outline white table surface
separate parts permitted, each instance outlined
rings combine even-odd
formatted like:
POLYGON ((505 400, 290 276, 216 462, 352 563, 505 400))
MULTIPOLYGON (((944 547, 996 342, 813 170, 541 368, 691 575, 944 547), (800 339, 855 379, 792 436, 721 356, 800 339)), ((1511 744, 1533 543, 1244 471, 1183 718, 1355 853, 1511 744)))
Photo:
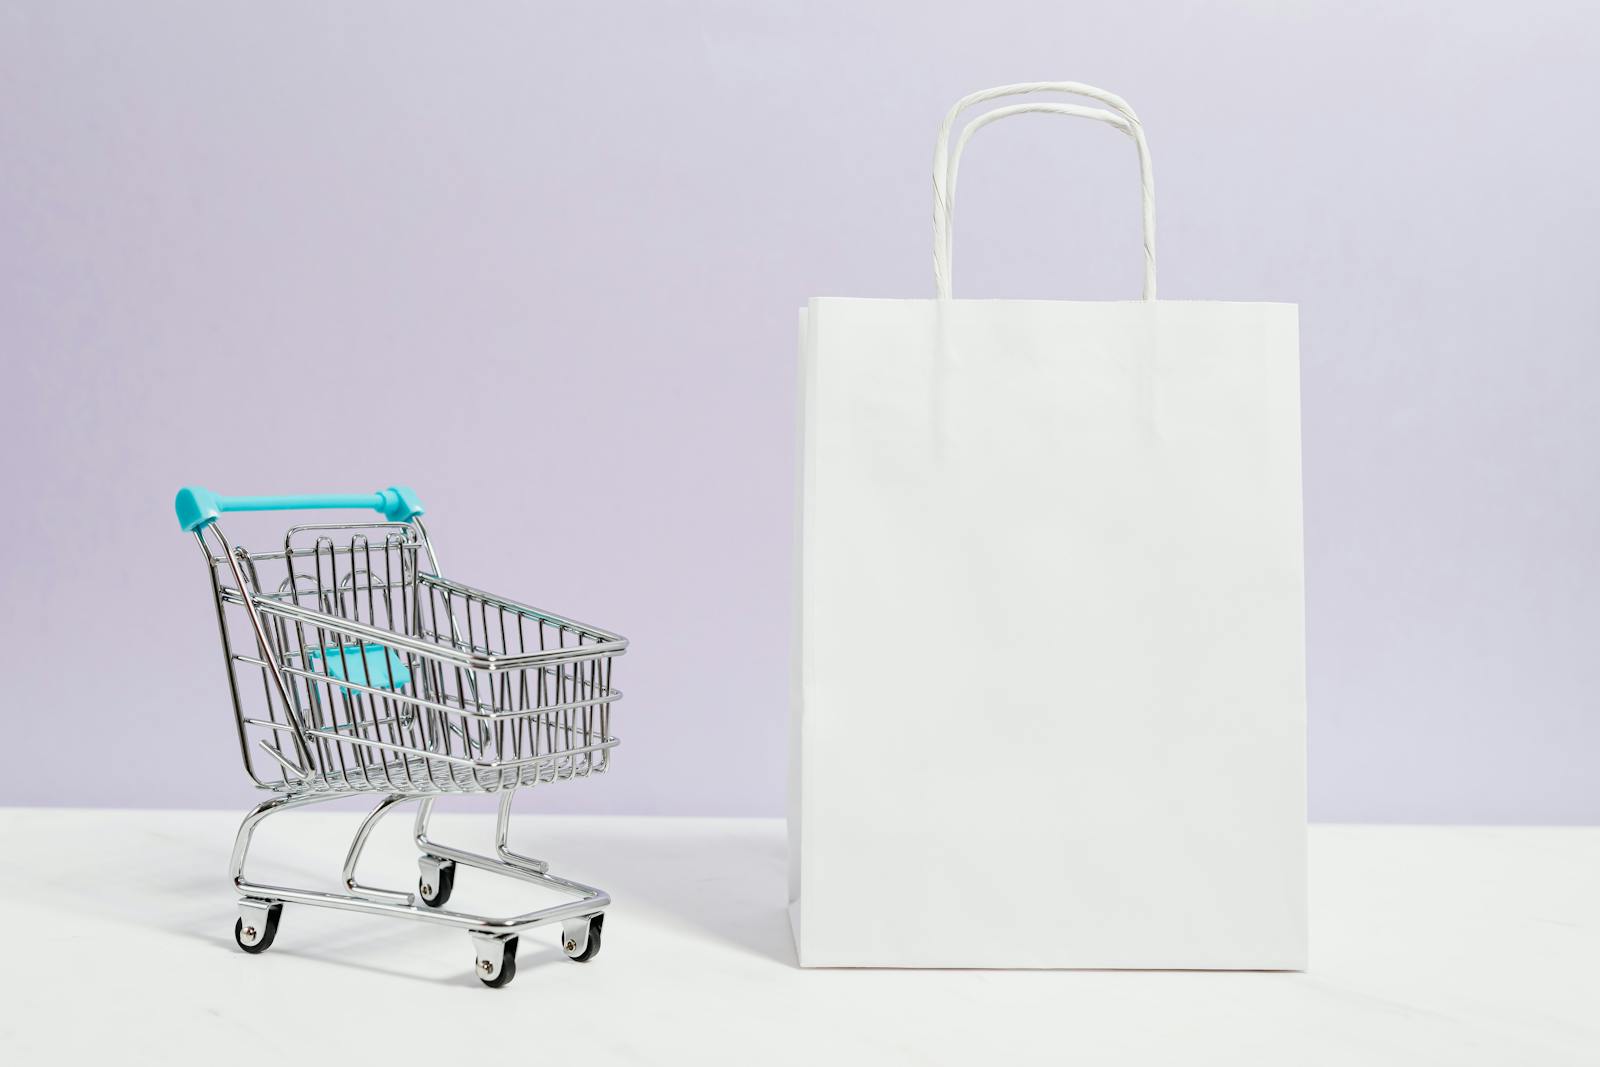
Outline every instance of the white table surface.
MULTIPOLYGON (((273 948, 248 957, 231 942, 235 908, 224 874, 236 813, 4 809, 0 811, 0 1062, 29 1065, 114 1057, 114 1062, 314 1063, 332 1058, 416 1064, 538 1062, 771 1064, 849 1062, 1308 1065, 1446 1064, 1545 1067, 1600 1064, 1600 828, 1314 827, 1311 846, 1312 961, 1309 973, 798 970, 786 918, 783 824, 767 820, 523 817, 512 845, 552 860, 552 871, 607 888, 615 899, 599 958, 579 966, 558 953, 552 927, 523 936, 516 980, 501 991, 479 985, 468 935, 443 927, 288 905, 273 948)), ((269 818, 257 836, 258 878, 333 888, 354 814, 309 811, 269 818)), ((379 828, 362 871, 368 883, 410 886, 417 874, 401 812, 379 828)), ((529 907, 528 889, 461 868, 452 905, 529 907)), ((440 814, 439 838, 487 845, 491 814, 440 814)))

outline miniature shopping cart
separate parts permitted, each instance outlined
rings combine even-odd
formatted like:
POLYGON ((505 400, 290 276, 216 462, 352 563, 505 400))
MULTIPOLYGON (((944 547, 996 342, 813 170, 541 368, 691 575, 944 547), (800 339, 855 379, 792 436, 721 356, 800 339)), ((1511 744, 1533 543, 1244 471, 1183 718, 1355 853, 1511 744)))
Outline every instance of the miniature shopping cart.
POLYGON ((546 862, 517 854, 507 847, 512 799, 517 788, 583 777, 606 770, 616 740, 610 732, 613 662, 627 642, 614 634, 447 580, 442 576, 414 494, 403 487, 354 496, 226 497, 187 487, 176 496, 178 522, 196 536, 208 564, 245 769, 259 787, 277 793, 245 816, 233 850, 231 872, 241 898, 234 939, 245 952, 260 953, 273 943, 284 903, 301 903, 427 921, 467 930, 477 949, 476 975, 488 986, 504 986, 514 977, 518 934, 535 926, 560 923, 562 948, 573 961, 589 961, 599 952, 607 893, 549 874, 546 862), (354 794, 374 794, 382 798, 359 825, 343 864, 344 893, 251 883, 243 873, 254 828, 273 813, 354 794), (375 826, 395 805, 417 800, 415 831, 421 873, 416 894, 361 884, 356 865, 375 826), (521 879, 576 899, 507 918, 447 910, 458 864, 521 879), (373 509, 387 521, 292 526, 279 549, 255 553, 228 543, 217 521, 221 512, 303 509, 373 509), (463 851, 429 838, 429 818, 439 795, 498 793, 496 856, 463 851))

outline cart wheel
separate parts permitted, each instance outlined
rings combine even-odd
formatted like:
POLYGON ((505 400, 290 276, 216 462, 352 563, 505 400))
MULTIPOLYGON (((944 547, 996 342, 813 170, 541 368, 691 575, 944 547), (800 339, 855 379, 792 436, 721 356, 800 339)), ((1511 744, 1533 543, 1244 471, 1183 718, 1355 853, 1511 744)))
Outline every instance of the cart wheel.
POLYGON ((480 958, 478 962, 478 976, 485 986, 492 988, 499 988, 509 984, 516 975, 516 957, 518 938, 513 936, 505 939, 502 943, 502 956, 498 970, 492 977, 485 977, 486 970, 490 967, 491 961, 480 958))
POLYGON ((581 953, 574 952, 575 943, 571 941, 564 941, 563 949, 572 961, 581 963, 590 961, 597 956, 601 948, 601 933, 603 925, 604 912, 591 918, 589 924, 587 944, 581 953))
POLYGON ((236 944, 244 951, 251 954, 260 954, 273 944, 283 905, 274 903, 265 912, 260 929, 253 925, 247 927, 242 917, 236 920, 234 933, 236 944))
POLYGON ((436 862, 436 874, 430 875, 425 868, 424 873, 419 879, 418 886, 420 899, 427 907, 438 908, 447 903, 452 893, 455 873, 455 862, 448 860, 442 860, 436 862))

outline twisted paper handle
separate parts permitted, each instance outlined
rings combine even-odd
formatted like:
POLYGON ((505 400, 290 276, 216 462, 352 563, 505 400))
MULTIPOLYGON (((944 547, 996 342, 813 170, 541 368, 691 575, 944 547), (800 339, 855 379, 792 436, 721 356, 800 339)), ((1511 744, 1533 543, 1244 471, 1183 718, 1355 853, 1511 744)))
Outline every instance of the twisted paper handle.
POLYGON ((970 94, 952 107, 939 127, 933 170, 934 192, 934 264, 937 298, 951 299, 953 280, 953 221, 956 185, 961 155, 968 141, 980 129, 1000 119, 1027 113, 1055 114, 1103 121, 1133 138, 1140 164, 1143 236, 1145 258, 1143 299, 1156 300, 1154 184, 1148 148, 1138 116, 1122 98, 1095 87, 1073 82, 1032 82, 998 87, 970 94), (968 108, 993 99, 1039 92, 1057 92, 1088 97, 1106 105, 1112 110, 1039 102, 1007 106, 981 115, 963 128, 952 154, 949 148, 950 133, 958 118, 968 108))

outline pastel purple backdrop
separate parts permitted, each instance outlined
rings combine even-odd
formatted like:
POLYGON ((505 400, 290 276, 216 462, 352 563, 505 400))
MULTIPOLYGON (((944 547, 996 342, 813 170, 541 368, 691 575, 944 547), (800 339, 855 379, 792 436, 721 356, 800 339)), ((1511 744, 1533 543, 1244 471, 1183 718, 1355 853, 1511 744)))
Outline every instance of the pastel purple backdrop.
MULTIPOLYGON (((1600 325, 1596 289, 1600 15, 1579 3, 1077 3, 641 2, 578 4, 81 3, 0 1, 0 338, 8 448, 1 487, 12 515, 4 554, 4 804, 243 807, 246 803, 199 553, 171 516, 173 490, 188 482, 225 492, 354 491, 407 482, 423 495, 446 572, 627 633, 615 774, 528 801, 541 810, 773 815, 783 809, 790 616, 795 310, 809 295, 930 296, 929 162, 944 107, 971 89, 1038 77, 1083 80, 1126 95, 1145 119, 1156 171, 1163 297, 1296 301, 1301 305, 1309 634, 1311 813, 1319 820, 1578 823, 1600 821, 1600 417, 1600 325)), ((1107 299, 1138 294, 1136 170, 1127 141, 1100 127, 1032 119, 995 126, 967 154, 958 237, 959 295, 1107 299)), ((270 541, 271 522, 234 524, 246 541, 270 541)))

